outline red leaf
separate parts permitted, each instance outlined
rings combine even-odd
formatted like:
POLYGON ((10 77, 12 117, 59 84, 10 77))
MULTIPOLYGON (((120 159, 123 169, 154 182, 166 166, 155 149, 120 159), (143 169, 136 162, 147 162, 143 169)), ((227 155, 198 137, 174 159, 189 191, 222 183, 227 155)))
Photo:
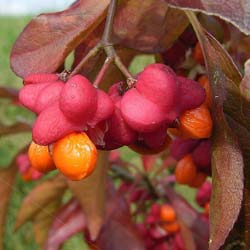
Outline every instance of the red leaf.
POLYGON ((145 250, 142 240, 139 238, 138 233, 135 228, 131 221, 131 216, 129 213, 129 209, 125 201, 122 197, 117 194, 112 194, 109 198, 107 204, 108 205, 106 219, 101 231, 97 240, 97 245, 100 249, 105 250, 118 250, 116 249, 123 250, 145 250))
POLYGON ((116 13, 114 25, 114 37, 117 42, 124 46, 146 52, 157 52, 165 50, 175 41, 188 25, 188 21, 185 15, 182 11, 168 7, 164 0, 142 0, 138 1, 130 0, 121 2, 116 13))
POLYGON ((231 0, 222 3, 221 1, 215 0, 194 0, 196 1, 190 0, 164 0, 168 3, 177 7, 204 12, 206 14, 215 15, 233 24, 243 32, 249 35, 250 33, 250 6, 248 1, 231 0))
POLYGON ((53 223, 49 233, 48 239, 45 250, 59 250, 61 246, 64 242, 65 241, 75 234, 84 230, 86 226, 86 221, 80 205, 78 201, 73 199, 63 206, 62 206, 60 210, 56 215, 53 223))
POLYGON ((98 154, 98 159, 97 163, 96 168, 92 174, 84 180, 78 181, 72 181, 68 180, 69 187, 73 193, 79 201, 81 205, 86 218, 87 223, 90 234, 92 240, 95 240, 103 223, 104 216, 105 212, 105 192, 107 169, 108 160, 108 156, 107 152, 99 151, 98 154))
POLYGON ((238 88, 241 78, 241 76, 229 55, 217 41, 201 27, 193 13, 187 12, 191 22, 197 34, 200 43, 203 49, 212 90, 214 96, 213 101, 213 108, 212 112, 213 116, 214 132, 212 150, 212 172, 213 184, 210 215, 210 250, 218 250, 224 243, 233 227, 238 217, 241 208, 243 192, 243 168, 244 166, 242 154, 239 146, 237 137, 233 133, 226 121, 223 111, 223 106, 225 107, 225 111, 234 118, 238 119, 242 123, 240 118, 242 115, 241 102, 233 103, 235 97, 243 101, 238 88))
POLYGON ((80 0, 64 11, 47 14, 42 14, 32 20, 20 35, 13 47, 11 54, 11 66, 14 72, 19 76, 24 77, 32 73, 44 73, 55 72, 60 67, 67 55, 85 39, 105 17, 107 7, 109 3, 109 0, 80 0))

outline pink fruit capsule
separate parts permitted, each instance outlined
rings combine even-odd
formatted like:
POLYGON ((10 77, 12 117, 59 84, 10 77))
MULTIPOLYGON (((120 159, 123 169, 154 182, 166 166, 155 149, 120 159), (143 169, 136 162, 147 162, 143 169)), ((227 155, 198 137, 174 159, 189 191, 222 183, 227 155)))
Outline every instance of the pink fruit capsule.
POLYGON ((141 136, 143 139, 146 145, 150 148, 158 148, 164 145, 168 137, 167 133, 167 129, 166 126, 162 126, 157 130, 153 132, 149 133, 145 133, 141 134, 141 136))
MULTIPOLYGON (((105 149, 109 150, 118 148, 122 146, 131 144, 136 141, 137 136, 136 132, 129 127, 125 122, 122 116, 121 115, 120 109, 116 106, 114 111, 112 115, 109 119, 108 121, 109 127, 107 132, 104 137, 105 145, 105 149)), ((120 102, 117 103, 118 107, 120 102)))
POLYGON ((201 206, 203 206, 210 201, 211 197, 212 190, 212 186, 210 182, 206 181, 198 190, 196 196, 196 202, 201 206))
POLYGON ((54 142, 68 134, 72 132, 79 132, 83 130, 85 128, 81 126, 81 125, 73 123, 66 118, 60 109, 58 103, 55 103, 55 104, 49 107, 40 113, 34 124, 32 132, 33 139, 37 144, 42 145, 48 145, 54 142))
POLYGON ((19 99, 20 103, 30 110, 36 113, 36 102, 38 97, 41 93, 43 89, 49 85, 51 83, 38 83, 36 84, 32 84, 26 85, 20 90, 19 95, 19 99))
POLYGON ((181 113, 187 110, 193 109, 199 107, 205 100, 206 95, 205 90, 205 89, 201 87, 198 83, 190 79, 183 77, 178 76, 177 78, 180 84, 179 87, 180 88, 179 101, 180 111, 181 113))
POLYGON ((139 74, 138 79, 136 84, 136 88, 141 95, 149 100, 153 102, 166 112, 168 112, 175 108, 178 103, 178 98, 179 84, 176 78, 176 76, 172 69, 167 66, 163 64, 152 64, 148 66, 139 74))
POLYGON ((38 114, 48 107, 49 107, 54 104, 54 103, 59 101, 59 98, 62 90, 64 86, 64 84, 62 81, 59 81, 51 83, 44 87, 38 96, 35 105, 35 110, 37 114, 38 114))
POLYGON ((210 139, 204 139, 206 140, 201 140, 201 141, 195 148, 192 153, 192 157, 195 164, 200 168, 205 169, 203 170, 210 168, 211 166, 211 143, 210 139))
POLYGON ((97 92, 97 108, 95 113, 93 117, 88 123, 89 126, 94 127, 95 127, 95 125, 107 119, 111 116, 114 111, 114 104, 109 96, 103 91, 98 89, 97 92))
POLYGON ((133 129, 139 132, 152 132, 156 130, 162 126, 167 120, 166 113, 161 110, 156 104, 150 101, 144 97, 135 89, 131 89, 126 92, 122 98, 121 103, 121 112, 122 116, 127 124, 133 129))
POLYGON ((92 118, 96 111, 97 107, 97 92, 88 79, 81 75, 75 75, 67 81, 61 93, 60 100, 60 108, 66 117, 71 121, 79 123, 86 123, 92 118))
POLYGON ((192 152, 192 151, 199 142, 199 140, 191 139, 181 139, 177 138, 171 143, 170 148, 170 153, 176 160, 180 160, 181 159, 186 155, 192 152))
POLYGON ((49 74, 43 73, 36 73, 38 74, 33 74, 26 76, 23 80, 24 85, 33 84, 49 82, 57 81, 59 78, 60 77, 56 74, 52 74, 48 73, 49 74))

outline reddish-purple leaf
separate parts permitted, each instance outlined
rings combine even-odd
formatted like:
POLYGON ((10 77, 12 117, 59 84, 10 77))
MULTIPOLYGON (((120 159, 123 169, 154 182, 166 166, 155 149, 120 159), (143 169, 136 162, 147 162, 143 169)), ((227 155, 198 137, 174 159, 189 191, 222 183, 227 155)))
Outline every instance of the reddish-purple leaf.
POLYGON ((178 222, 180 226, 180 233, 182 237, 185 247, 186 250, 195 250, 197 249, 195 243, 192 231, 179 219, 178 222))
POLYGON ((61 202, 61 198, 59 195, 58 199, 56 199, 51 202, 47 205, 38 213, 37 213, 33 219, 33 226, 34 236, 37 244, 38 244, 41 249, 44 249, 45 245, 46 244, 50 228, 53 221, 54 216, 60 206, 61 202))
POLYGON ((63 194, 67 185, 67 184, 64 177, 60 175, 58 175, 39 184, 34 188, 31 191, 24 199, 17 214, 15 228, 16 230, 26 222, 34 218, 35 215, 43 210, 45 206, 49 204, 52 201, 61 197, 63 194))
POLYGON ((198 214, 196 210, 189 205, 182 197, 177 194, 170 188, 166 188, 166 195, 168 199, 176 211, 178 217, 185 226, 192 231, 193 235, 193 238, 195 242, 197 249, 201 250, 205 250, 208 249, 209 229, 208 221, 205 221, 201 219, 201 215, 198 214))
POLYGON ((117 194, 111 194, 108 199, 107 204, 108 205, 107 210, 105 222, 100 232, 99 236, 97 240, 97 245, 99 249, 106 250, 118 250, 116 249, 123 250, 145 250, 144 244, 138 235, 138 233, 135 228, 131 221, 131 216, 129 212, 129 209, 125 201, 122 197, 117 194))
POLYGON ((11 54, 11 66, 14 72, 19 76, 24 77, 32 73, 40 73, 55 72, 62 64, 67 55, 85 39, 105 17, 107 7, 109 3, 109 0, 80 0, 64 11, 47 14, 42 14, 32 20, 20 35, 13 47, 11 54))
POLYGON ((103 151, 98 151, 98 160, 94 172, 87 178, 80 181, 72 181, 68 180, 69 187, 73 193, 79 201, 81 205, 86 218, 87 223, 90 234, 92 240, 95 240, 103 223, 104 216, 105 210, 105 190, 107 173, 108 157, 108 153, 103 151))
POLYGON ((239 143, 243 154, 244 162, 244 192, 243 201, 240 214, 236 223, 230 235, 227 240, 228 244, 235 242, 239 242, 240 241, 242 245, 250 247, 250 230, 249 232, 250 224, 250 191, 249 193, 250 187, 250 164, 249 166, 250 158, 249 150, 250 146, 250 133, 248 129, 242 126, 231 118, 232 117, 227 116, 227 119, 231 128, 235 131, 239 139, 239 143))
POLYGON ((82 232, 86 227, 86 220, 80 205, 78 201, 74 199, 73 199, 63 206, 61 208, 54 218, 54 221, 50 230, 45 250, 59 250, 62 244, 72 236, 77 233, 82 232))
MULTIPOLYGON (((204 52, 205 59, 213 94, 213 110, 212 110, 214 126, 214 131, 212 151, 212 169, 213 187, 211 203, 210 222, 210 250, 218 250, 224 243, 235 223, 238 217, 241 208, 243 192, 243 168, 244 166, 242 154, 236 137, 226 122, 223 110, 223 104, 227 113, 234 118, 238 116, 241 112, 241 102, 232 104, 237 92, 239 93, 239 86, 241 75, 230 57, 218 42, 202 28, 192 12, 187 12, 191 22, 196 32, 204 52)), ((237 96, 241 99, 240 95, 237 96)))
POLYGON ((157 52, 165 50, 175 41, 188 25, 188 21, 184 13, 179 10, 171 8, 165 3, 165 0, 159 0, 157 1, 153 0, 139 1, 129 0, 127 1, 122 1, 116 13, 114 27, 114 37, 116 42, 126 47, 133 48, 145 52, 157 52))
POLYGON ((164 0, 168 3, 176 7, 180 8, 193 10, 202 12, 206 14, 215 15, 233 24, 237 27, 243 32, 249 35, 250 33, 250 6, 248 1, 246 0, 241 1, 237 0, 223 1, 225 2, 214 0, 164 0))

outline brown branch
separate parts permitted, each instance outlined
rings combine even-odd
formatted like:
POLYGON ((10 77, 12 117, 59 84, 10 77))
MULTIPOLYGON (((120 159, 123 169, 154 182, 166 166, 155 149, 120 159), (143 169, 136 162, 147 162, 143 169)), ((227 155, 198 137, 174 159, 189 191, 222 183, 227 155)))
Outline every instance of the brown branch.
POLYGON ((107 57, 103 65, 96 78, 93 84, 94 87, 98 88, 98 87, 106 72, 110 65, 113 61, 113 59, 109 57, 107 57))
POLYGON ((114 62, 117 67, 123 74, 127 79, 127 84, 129 88, 133 87, 133 86, 136 81, 131 74, 127 68, 123 63, 121 59, 117 54, 114 48, 113 41, 112 43, 113 28, 115 12, 117 7, 118 0, 111 0, 109 7, 107 16, 105 26, 104 32, 100 43, 99 43, 92 49, 88 52, 88 53, 76 67, 69 76, 70 77, 71 77, 76 74, 79 73, 83 66, 89 59, 93 57, 102 49, 104 50, 107 56, 107 58, 104 63, 101 70, 97 76, 93 86, 97 87, 101 81, 104 75, 111 63, 112 62, 114 62))
POLYGON ((71 73, 69 76, 69 78, 80 72, 80 71, 86 62, 88 62, 90 58, 94 57, 99 51, 102 47, 101 43, 98 44, 87 53, 87 54, 82 60, 75 68, 71 73))
POLYGON ((15 124, 11 126, 5 126, 0 124, 0 135, 2 136, 6 136, 6 135, 19 133, 26 132, 31 132, 32 127, 30 127, 32 126, 26 123, 18 123, 16 124, 15 124))

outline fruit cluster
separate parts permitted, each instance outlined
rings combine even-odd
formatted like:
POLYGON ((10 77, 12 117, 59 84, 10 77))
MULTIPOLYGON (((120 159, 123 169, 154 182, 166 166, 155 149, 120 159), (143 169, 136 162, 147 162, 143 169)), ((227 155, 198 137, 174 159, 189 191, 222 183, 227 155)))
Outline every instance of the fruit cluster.
POLYGON ((180 227, 177 218, 176 213, 172 206, 168 204, 161 205, 156 203, 154 203, 150 208, 144 223, 137 224, 138 229, 142 237, 146 239, 146 245, 147 249, 154 250, 167 250, 171 245, 171 249, 180 250, 184 250, 185 246, 179 231, 180 227))
POLYGON ((76 132, 67 135, 59 140, 50 147, 51 151, 49 151, 49 147, 37 144, 34 142, 31 143, 28 152, 28 158, 32 168, 41 173, 46 173, 53 170, 57 168, 60 172, 70 179, 73 180, 79 180, 88 176, 93 172, 96 163, 97 155, 97 151, 95 146, 85 133, 76 133, 76 132))
POLYGON ((25 153, 23 154, 19 154, 16 159, 16 164, 18 168, 18 170, 21 175, 23 180, 26 181, 38 180, 39 179, 42 177, 42 173, 38 171, 34 168, 32 167, 30 162, 29 159, 28 155, 25 153))
POLYGON ((24 86, 21 90, 19 96, 20 102, 26 107, 38 115, 33 127, 33 140, 40 145, 48 145, 55 142, 71 132, 81 132, 87 129, 88 126, 93 127, 100 122, 108 118, 113 112, 113 103, 104 91, 94 88, 92 84, 84 77, 80 75, 73 76, 65 83, 59 79, 59 76, 55 74, 35 74, 29 76, 24 79, 24 86))
MULTIPOLYGON (((107 93, 94 87, 88 79, 81 75, 75 75, 65 82, 56 74, 34 74, 24 78, 24 86, 19 93, 19 100, 23 105, 38 115, 33 127, 33 140, 36 144, 46 146, 57 143, 71 133, 78 133, 85 132, 98 149, 111 150, 128 144, 133 149, 137 149, 162 150, 170 141, 167 131, 168 127, 174 129, 184 136, 194 138, 207 138, 211 135, 212 124, 210 114, 206 104, 206 90, 200 84, 187 78, 177 76, 169 66, 161 64, 150 64, 137 77, 137 82, 133 87, 124 92, 122 88, 122 83, 113 84, 107 93)), ((53 149, 53 158, 54 154, 58 151, 53 149)), ((57 163, 55 167, 60 168, 57 163)))
POLYGON ((175 170, 176 181, 181 184, 185 184, 191 187, 200 187, 205 181, 207 176, 211 174, 211 143, 210 139, 202 139, 198 140, 192 139, 184 139, 176 138, 172 143, 170 147, 170 151, 172 156, 178 161, 175 170))
POLYGON ((205 181, 207 176, 211 174, 211 143, 210 138, 212 130, 212 121, 209 109, 211 108, 212 101, 209 82, 207 76, 203 76, 198 79, 199 84, 206 90, 206 96, 204 102, 197 108, 186 111, 180 116, 177 128, 167 130, 174 138, 170 146, 170 154, 178 161, 175 170, 176 181, 181 184, 185 184, 195 188, 200 187, 205 181))
POLYGON ((21 103, 38 115, 33 128, 33 140, 40 145, 47 145, 55 142, 69 133, 74 132, 86 131, 99 148, 108 149, 112 149, 127 145, 139 143, 154 148, 161 146, 165 143, 167 136, 166 131, 168 127, 175 126, 176 119, 187 110, 193 109, 199 107, 203 102, 205 98, 205 90, 195 82, 186 78, 176 76, 174 72, 168 67, 162 64, 152 64, 145 68, 138 76, 135 86, 124 93, 121 92, 120 84, 113 84, 107 95, 104 91, 94 88, 90 82, 84 77, 80 75, 73 76, 65 83, 60 80, 56 74, 37 74, 29 76, 24 79, 24 87, 21 89, 19 97, 21 103), (101 140, 96 140, 100 130, 103 131, 101 140))

